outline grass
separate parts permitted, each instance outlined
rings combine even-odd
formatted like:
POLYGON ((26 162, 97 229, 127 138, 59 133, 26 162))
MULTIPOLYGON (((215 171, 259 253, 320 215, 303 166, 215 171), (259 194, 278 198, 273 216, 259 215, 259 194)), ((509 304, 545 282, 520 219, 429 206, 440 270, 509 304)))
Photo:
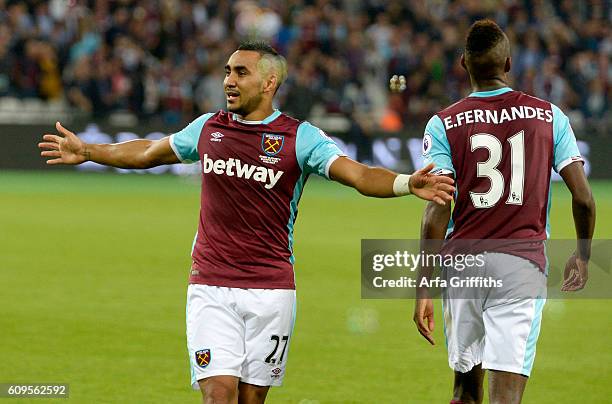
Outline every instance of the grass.
MULTIPOLYGON (((198 217, 199 192, 197 180, 169 176, 90 174, 52 171, 40 172, 2 172, 0 206, 0 382, 70 382, 70 403, 173 403, 198 402, 200 394, 190 390, 184 331, 184 308, 190 248, 198 217)), ((452 374, 447 365, 439 306, 436 313, 436 347, 430 347, 417 333, 411 320, 413 303, 405 300, 361 300, 360 295, 360 239, 365 238, 417 238, 423 203, 410 197, 391 200, 367 199, 337 184, 311 180, 302 198, 295 236, 298 314, 284 386, 270 391, 269 403, 426 403, 449 402, 452 374)), ((534 370, 525 395, 524 403, 607 402, 612 392, 612 354, 609 300, 551 300, 546 306, 534 370)), ((573 238, 569 194, 558 183, 553 192, 553 238, 573 238)), ((611 238, 612 190, 609 182, 594 182, 593 187, 598 204, 597 238, 611 238)))

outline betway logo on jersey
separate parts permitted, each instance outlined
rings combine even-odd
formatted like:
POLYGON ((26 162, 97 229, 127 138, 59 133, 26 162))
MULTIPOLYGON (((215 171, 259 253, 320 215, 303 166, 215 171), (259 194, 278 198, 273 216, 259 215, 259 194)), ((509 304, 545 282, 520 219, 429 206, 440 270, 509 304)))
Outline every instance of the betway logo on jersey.
POLYGON ((213 173, 219 175, 226 175, 231 177, 235 176, 239 178, 251 179, 258 182, 265 183, 265 189, 272 189, 276 184, 284 172, 282 171, 275 171, 266 167, 247 164, 238 159, 230 158, 226 160, 220 159, 216 160, 208 158, 207 154, 204 154, 202 161, 202 170, 204 174, 213 173))

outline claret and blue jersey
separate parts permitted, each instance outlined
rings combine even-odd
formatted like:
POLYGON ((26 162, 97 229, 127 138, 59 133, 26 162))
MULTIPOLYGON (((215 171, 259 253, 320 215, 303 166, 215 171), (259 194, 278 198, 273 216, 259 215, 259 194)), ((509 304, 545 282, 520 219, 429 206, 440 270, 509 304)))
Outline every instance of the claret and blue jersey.
MULTIPOLYGON (((423 142, 423 155, 426 163, 433 162, 438 173, 455 175, 456 184, 455 204, 447 235, 448 239, 500 239, 545 240, 548 235, 548 212, 550 208, 550 186, 551 168, 558 172, 573 161, 582 161, 568 118, 558 107, 551 103, 506 87, 497 90, 474 93, 440 112, 431 118, 426 127, 423 142)), ((516 254, 538 263, 541 269, 546 266, 542 250, 536 254, 530 251, 516 254)))
POLYGON ((262 121, 247 121, 232 113, 221 111, 200 116, 181 131, 170 136, 170 143, 179 160, 187 163, 200 161, 202 172, 201 208, 199 224, 192 251, 193 260, 190 283, 242 288, 281 289, 294 289, 293 256, 293 226, 296 219, 298 203, 308 176, 314 173, 329 179, 329 167, 335 159, 343 154, 337 146, 324 132, 307 122, 296 120, 276 110, 262 121))

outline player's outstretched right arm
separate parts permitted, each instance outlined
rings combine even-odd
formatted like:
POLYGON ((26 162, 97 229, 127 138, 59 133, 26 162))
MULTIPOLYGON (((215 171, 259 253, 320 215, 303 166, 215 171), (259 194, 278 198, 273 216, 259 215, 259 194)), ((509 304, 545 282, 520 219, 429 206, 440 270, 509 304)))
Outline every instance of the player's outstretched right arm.
POLYGON ((75 165, 88 161, 92 161, 101 164, 121 168, 128 168, 141 169, 154 167, 159 165, 179 163, 180 161, 170 146, 169 136, 156 141, 141 139, 115 144, 89 144, 85 143, 70 131, 57 122, 55 127, 60 135, 44 134, 43 141, 37 145, 42 149, 41 156, 48 158, 47 164, 52 165, 60 164, 75 165))

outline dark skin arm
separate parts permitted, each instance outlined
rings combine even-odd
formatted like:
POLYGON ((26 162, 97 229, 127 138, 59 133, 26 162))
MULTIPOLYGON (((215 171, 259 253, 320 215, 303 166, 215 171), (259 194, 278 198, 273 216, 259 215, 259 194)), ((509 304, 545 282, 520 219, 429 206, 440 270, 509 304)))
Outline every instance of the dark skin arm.
POLYGON ((564 276, 564 282, 562 286, 562 291, 576 291, 584 288, 588 279, 588 263, 591 253, 591 243, 594 231, 596 215, 596 209, 594 199, 581 162, 573 162, 561 170, 560 174, 572 195, 572 208, 577 240, 577 248, 575 253, 568 261, 570 269, 564 276))
MULTIPOLYGON (((359 192, 366 196, 382 198, 395 197, 393 190, 393 184, 398 174, 384 168, 368 166, 345 157, 340 157, 330 165, 329 175, 331 179, 354 188, 359 192)), ((453 186, 454 181, 450 178, 430 174, 429 172, 435 167, 431 164, 415 172, 410 179, 410 189, 411 193, 422 199, 433 201, 438 204, 443 205, 452 200, 453 186)))
MULTIPOLYGON (((421 227, 421 249, 426 254, 434 254, 439 252, 446 234, 447 228, 451 214, 451 209, 450 204, 443 206, 432 203, 428 203, 424 212, 421 227)), ((435 323, 434 318, 433 301, 429 296, 428 288, 424 287, 417 287, 417 293, 413 319, 419 332, 430 344, 435 345, 433 333, 435 323)), ((418 284, 422 278, 430 279, 433 272, 433 267, 424 266, 419 268, 417 280, 418 284)))

